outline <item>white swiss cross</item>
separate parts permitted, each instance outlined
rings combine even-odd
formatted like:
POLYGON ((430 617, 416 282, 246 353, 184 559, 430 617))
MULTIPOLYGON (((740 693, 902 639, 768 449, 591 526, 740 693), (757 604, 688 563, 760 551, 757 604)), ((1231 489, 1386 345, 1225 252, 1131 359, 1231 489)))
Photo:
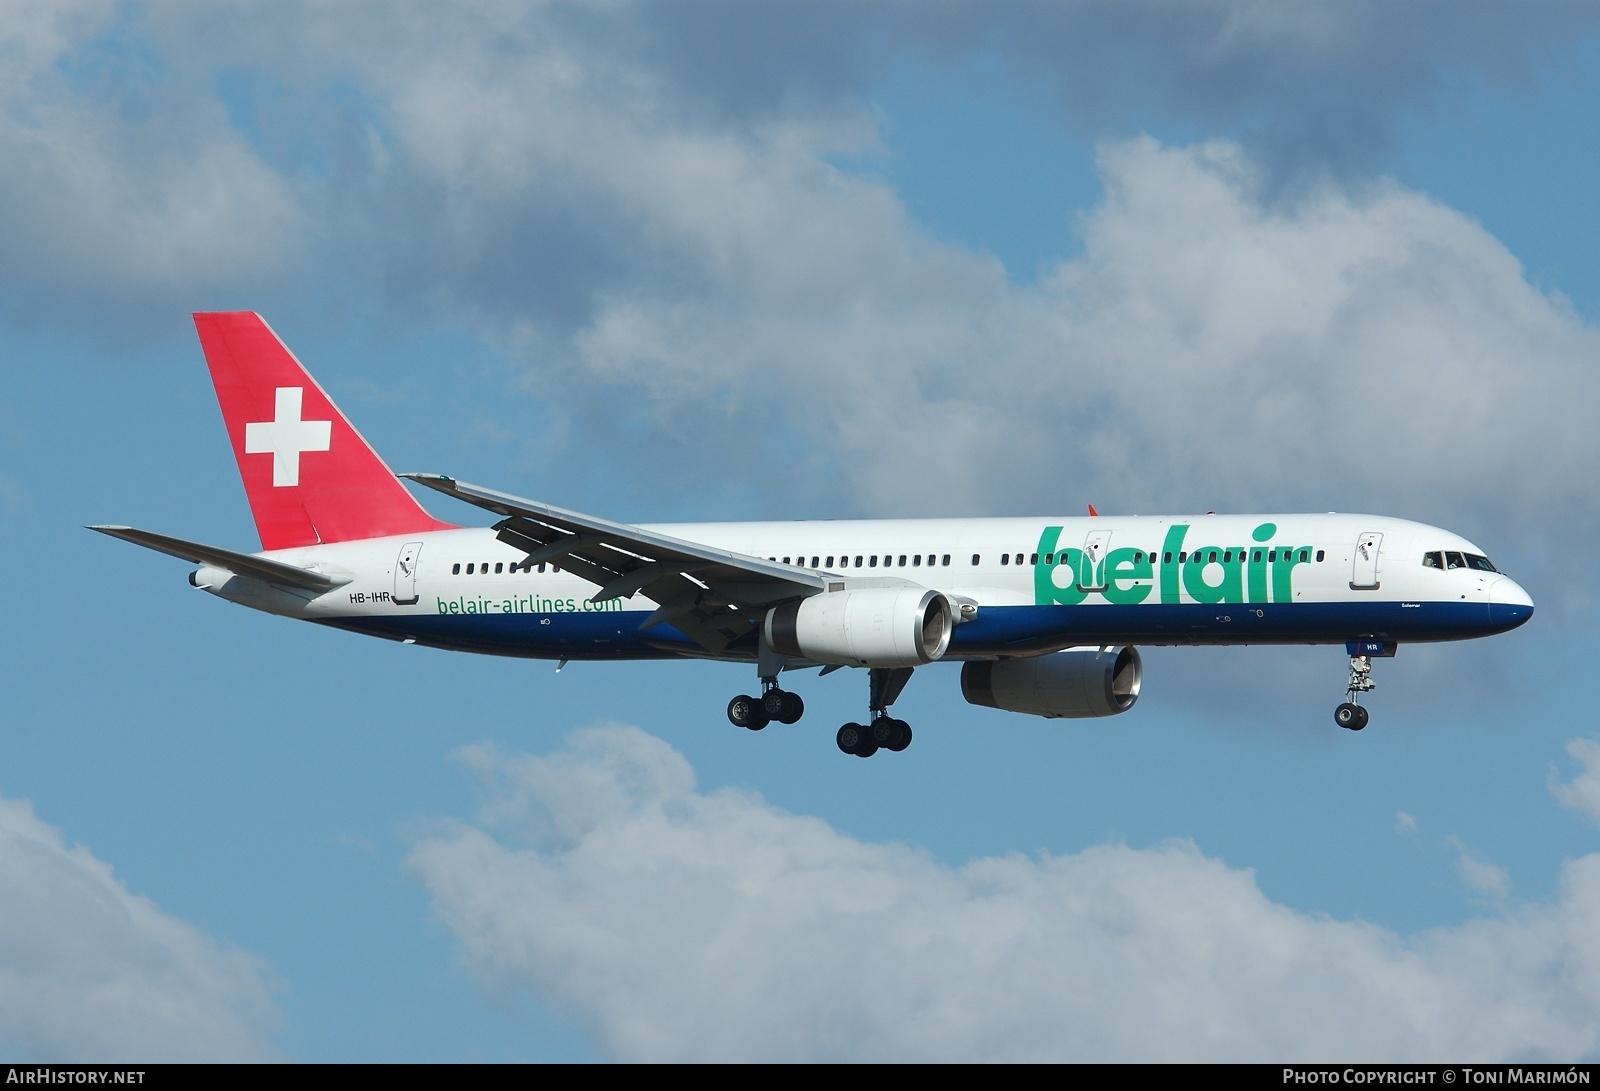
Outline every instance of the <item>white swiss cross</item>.
POLYGON ((278 387, 275 392, 275 419, 269 422, 247 423, 245 430, 245 450, 247 454, 269 453, 273 455, 273 487, 297 486, 299 478, 299 461, 301 453, 330 450, 331 421, 305 421, 301 419, 303 387, 278 387))

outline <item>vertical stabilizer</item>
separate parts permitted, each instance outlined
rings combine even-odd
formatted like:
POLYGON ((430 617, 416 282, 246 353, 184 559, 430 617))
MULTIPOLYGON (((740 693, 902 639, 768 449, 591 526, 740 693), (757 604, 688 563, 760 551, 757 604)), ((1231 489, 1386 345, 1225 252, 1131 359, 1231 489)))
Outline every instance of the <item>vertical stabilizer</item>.
POLYGON ((263 548, 269 550, 452 528, 427 514, 260 316, 251 312, 195 313, 195 323, 263 548))

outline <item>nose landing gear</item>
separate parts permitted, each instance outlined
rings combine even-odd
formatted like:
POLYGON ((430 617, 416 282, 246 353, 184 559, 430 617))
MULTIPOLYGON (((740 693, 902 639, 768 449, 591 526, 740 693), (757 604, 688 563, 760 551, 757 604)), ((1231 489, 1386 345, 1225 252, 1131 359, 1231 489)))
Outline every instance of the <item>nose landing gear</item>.
POLYGON ((1370 654, 1358 654, 1352 649, 1349 661, 1349 678, 1346 701, 1337 706, 1334 715, 1335 721, 1340 727, 1353 731, 1361 731, 1369 722, 1369 711, 1359 705, 1359 695, 1375 689, 1375 683, 1371 677, 1372 664, 1370 654))

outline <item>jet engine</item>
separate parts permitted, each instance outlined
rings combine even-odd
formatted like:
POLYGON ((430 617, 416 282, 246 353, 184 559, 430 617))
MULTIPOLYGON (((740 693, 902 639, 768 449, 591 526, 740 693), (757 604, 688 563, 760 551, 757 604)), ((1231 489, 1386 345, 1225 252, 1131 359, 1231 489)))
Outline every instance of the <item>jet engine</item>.
POLYGON ((927 588, 900 586, 827 592, 772 608, 764 620, 764 633, 769 646, 782 654, 823 663, 880 668, 918 666, 938 660, 948 648, 955 622, 954 610, 945 595, 927 588))
POLYGON ((1142 681, 1142 659, 1134 646, 1077 648, 1032 657, 991 661, 974 661, 964 664, 961 676, 962 694, 969 703, 1049 718, 1082 718, 1115 715, 1130 709, 1137 699, 1142 681))

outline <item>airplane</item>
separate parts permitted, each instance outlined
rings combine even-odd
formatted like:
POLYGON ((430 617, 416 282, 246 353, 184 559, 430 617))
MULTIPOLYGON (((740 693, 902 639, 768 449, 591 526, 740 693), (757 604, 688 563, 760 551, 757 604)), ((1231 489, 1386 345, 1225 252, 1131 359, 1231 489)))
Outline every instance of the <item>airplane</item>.
POLYGON ((119 525, 88 528, 191 562, 193 587, 258 610, 424 647, 559 661, 690 658, 755 664, 760 690, 731 699, 727 719, 750 731, 800 720, 805 703, 779 683, 786 672, 856 668, 869 672, 868 718, 836 733, 839 750, 862 758, 908 747, 912 728, 888 711, 918 667, 959 661, 963 697, 972 704, 1049 718, 1103 717, 1132 708, 1144 682, 1139 645, 1343 644, 1348 658, 1348 685, 1334 721, 1355 732, 1367 726, 1373 658, 1393 657, 1399 644, 1476 638, 1515 629, 1532 617, 1533 600, 1474 544, 1448 531, 1398 518, 1345 514, 1144 516, 1042 517, 636 525, 610 521, 433 474, 393 474, 259 314, 227 311, 193 316, 262 546, 258 553, 226 549, 119 525), (401 482, 403 478, 497 515, 490 527, 462 527, 432 517, 401 482))

